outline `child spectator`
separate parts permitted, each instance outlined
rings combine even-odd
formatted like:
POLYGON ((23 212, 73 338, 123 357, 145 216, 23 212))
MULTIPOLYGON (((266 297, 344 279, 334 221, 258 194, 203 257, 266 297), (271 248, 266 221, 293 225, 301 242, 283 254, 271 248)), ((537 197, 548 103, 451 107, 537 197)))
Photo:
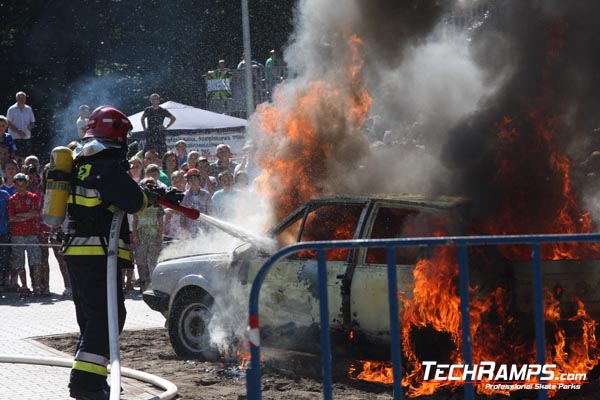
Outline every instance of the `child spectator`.
POLYGON ((187 160, 187 165, 188 169, 194 168, 198 168, 198 160, 199 160, 201 156, 199 152, 195 151, 191 151, 188 155, 187 160))
MULTIPOLYGON (((213 205, 211 200, 211 196, 208 191, 202 189, 204 182, 199 170, 191 167, 184 175, 187 181, 189 188, 185 191, 184 196, 181 202, 181 206, 192 207, 204 214, 209 215, 213 215, 213 205)), ((196 236, 205 229, 199 220, 195 220, 185 217, 181 217, 182 234, 193 237, 196 236)))
POLYGON ((29 181, 27 190, 36 194, 39 196, 43 196, 44 192, 43 190, 42 183, 40 175, 38 171, 34 165, 30 165, 27 167, 26 174, 28 175, 29 181))
MULTIPOLYGON (((148 178, 153 178, 155 181, 156 186, 160 188, 166 188, 169 186, 164 183, 163 184, 163 179, 161 179, 164 174, 160 169, 158 165, 154 164, 150 164, 148 165, 147 165, 144 171, 144 176, 148 178)), ((168 180, 170 184, 170 179, 168 179, 168 180)))
POLYGON ((6 157, 6 161, 0 158, 0 167, 4 168, 4 165, 8 159, 12 159, 16 153, 17 149, 16 145, 11 135, 5 131, 8 129, 8 121, 5 115, 0 115, 0 146, 4 147, 9 151, 6 157))
POLYGON ((169 179, 167 185, 168 186, 172 186, 170 179, 173 172, 179 169, 178 159, 176 154, 172 151, 168 151, 163 155, 162 164, 162 172, 166 174, 169 179))
MULTIPOLYGON (((164 231, 164 238, 166 242, 168 242, 174 239, 178 239, 182 236, 180 235, 181 225, 181 214, 171 209, 166 208, 165 212, 164 231)), ((185 183, 184 172, 180 170, 176 170, 171 174, 171 178, 172 186, 181 192, 185 192, 185 183)))
POLYGON ((22 172, 26 174, 27 174, 30 166, 31 166, 35 167, 35 171, 38 172, 40 171, 40 163, 38 157, 34 155, 28 155, 25 159, 21 167, 22 167, 21 173, 22 172))
MULTIPOLYGON (((9 269, 10 267, 9 262, 11 258, 11 247, 6 244, 10 243, 9 219, 8 214, 8 202, 10 195, 4 190, 0 189, 0 292, 6 290, 9 285, 9 269)), ((3 178, 0 178, 0 183, 3 183, 3 178)))
POLYGON ((198 159, 197 168, 200 172, 202 176, 205 183, 202 188, 208 191, 212 196, 217 189, 218 184, 216 176, 210 176, 208 172, 210 167, 210 163, 206 157, 201 157, 198 159))
POLYGON ((16 193, 16 189, 13 180, 15 175, 19 172, 19 168, 17 162, 14 160, 9 160, 6 164, 3 169, 4 175, 4 182, 0 188, 0 189, 4 190, 10 194, 8 195, 12 195, 16 193))
MULTIPOLYGON (((147 288, 151 281, 152 273, 156 265, 162 246, 162 233, 164 229, 164 210, 159 204, 149 207, 133 215, 133 223, 131 235, 132 242, 135 247, 135 260, 138 270, 140 282, 140 291, 143 292, 147 288)), ((147 177, 140 182, 141 187, 148 184, 156 184, 155 179, 147 177)))
MULTIPOLYGON (((25 267, 25 252, 27 252, 32 278, 32 284, 35 285, 41 281, 41 255, 37 233, 40 215, 41 204, 37 195, 27 191, 27 185, 28 179, 26 174, 19 173, 14 177, 14 181, 16 188, 16 193, 9 198, 8 211, 10 225, 11 243, 25 246, 15 246, 12 251, 12 270, 18 274, 22 284, 20 291, 21 297, 27 297, 30 292, 27 287, 27 283, 25 267)), ((34 286, 34 293, 38 295, 42 293, 42 288, 38 286, 34 286)))
POLYGON ((182 192, 186 191, 185 185, 186 187, 186 180, 185 182, 184 172, 180 170, 176 170, 171 174, 171 178, 172 186, 173 187, 182 192))
POLYGON ((225 144, 219 144, 216 148, 216 153, 217 161, 211 163, 208 171, 208 175, 217 177, 221 172, 228 171, 232 174, 235 172, 235 168, 239 165, 236 162, 232 161, 233 154, 232 153, 229 145, 225 144))
POLYGON ((147 167, 151 164, 155 164, 159 168, 158 173, 159 171, 159 177, 155 178, 157 185, 160 180, 166 187, 170 186, 170 179, 168 175, 161 170, 158 166, 162 164, 162 160, 159 156, 157 152, 153 150, 149 150, 144 155, 143 163, 145 170, 145 175, 147 176, 147 167))
POLYGON ((218 190, 213 194, 211 199, 213 204, 215 216, 218 218, 226 220, 231 220, 235 218, 235 205, 237 190, 233 190, 233 176, 230 172, 227 171, 219 173, 218 177, 218 182, 222 189, 218 190))
POLYGON ((184 140, 180 140, 175 143, 175 148, 178 161, 178 165, 180 166, 187 162, 188 158, 187 149, 187 144, 184 140))
POLYGON ((129 159, 130 167, 129 171, 129 175, 138 183, 144 178, 144 170, 142 161, 138 158, 137 157, 133 157, 129 159))
MULTIPOLYGON (((130 168, 128 172, 135 182, 139 184, 144 177, 144 169, 142 160, 136 156, 129 158, 130 168)), ((133 284, 134 270, 135 266, 134 264, 134 268, 128 268, 124 270, 123 276, 124 290, 132 291, 134 289, 133 284)), ((133 214, 127 214, 130 229, 130 233, 132 232, 133 220, 133 214)), ((135 246, 132 245, 131 249, 135 253, 135 246)))

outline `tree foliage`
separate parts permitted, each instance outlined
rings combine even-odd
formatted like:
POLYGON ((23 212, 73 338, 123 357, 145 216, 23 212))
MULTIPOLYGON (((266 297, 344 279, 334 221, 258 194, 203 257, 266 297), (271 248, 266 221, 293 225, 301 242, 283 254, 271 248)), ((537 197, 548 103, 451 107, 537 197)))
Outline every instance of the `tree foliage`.
MULTIPOLYGON (((92 108, 104 104, 116 105, 129 115, 148 105, 148 95, 156 91, 164 98, 200 107, 205 105, 201 76, 208 70, 214 68, 221 57, 233 68, 239 61, 243 47, 240 0, 179 0, 175 2, 152 0, 137 2, 125 0, 62 0, 48 1, 22 0, 0 4, 0 10, 5 17, 0 42, 5 53, 4 62, 6 72, 1 82, 0 114, 14 103, 14 93, 24 90, 39 122, 34 134, 34 151, 43 157, 54 146, 76 138, 75 122, 80 104, 89 104, 92 108)), ((284 49, 291 31, 293 0, 249 0, 253 58, 264 63, 270 49, 284 49)))

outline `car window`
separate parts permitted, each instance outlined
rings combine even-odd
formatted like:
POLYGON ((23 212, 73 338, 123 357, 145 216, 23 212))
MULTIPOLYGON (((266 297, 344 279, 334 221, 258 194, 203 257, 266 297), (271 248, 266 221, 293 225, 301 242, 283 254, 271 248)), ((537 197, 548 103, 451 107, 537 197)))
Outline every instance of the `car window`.
MULTIPOLYGON (((385 207, 377 209, 377 213, 370 236, 373 239, 384 239, 439 236, 446 233, 445 228, 447 217, 443 214, 438 213, 424 212, 420 210, 385 207)), ((396 264, 410 265, 415 264, 423 254, 426 249, 410 246, 412 247, 396 247, 396 264)), ((383 248, 369 248, 366 255, 366 262, 372 264, 387 264, 386 250, 383 248)))
POLYGON ((301 216, 294 221, 290 223, 282 230, 276 235, 278 242, 283 246, 288 246, 296 243, 299 235, 299 231, 301 226, 302 220, 301 216))
MULTIPOLYGON (((314 241, 343 240, 353 239, 356 231, 361 214, 363 209, 363 205, 338 203, 332 204, 318 205, 308 213, 300 240, 302 242, 314 241)), ((345 261, 348 257, 348 249, 341 249, 327 251, 327 259, 330 261, 345 261)), ((303 258, 316 258, 316 253, 312 251, 302 252, 299 256, 303 258)))

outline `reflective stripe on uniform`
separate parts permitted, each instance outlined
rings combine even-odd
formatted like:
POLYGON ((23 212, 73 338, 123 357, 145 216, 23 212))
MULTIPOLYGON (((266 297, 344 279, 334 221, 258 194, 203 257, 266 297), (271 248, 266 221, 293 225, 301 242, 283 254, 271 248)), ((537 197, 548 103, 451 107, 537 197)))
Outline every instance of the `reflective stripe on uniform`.
POLYGON ((75 360, 73 360, 73 366, 72 368, 79 371, 83 371, 98 375, 106 376, 108 375, 108 371, 106 367, 108 364, 108 358, 105 357, 98 354, 90 353, 83 351, 78 351, 75 355, 75 360))
POLYGON ((84 361, 74 360, 72 365, 72 369, 75 370, 82 371, 99 375, 106 377, 108 374, 107 367, 84 361))
MULTIPOLYGON (((93 236, 91 237, 72 237, 70 243, 69 241, 69 246, 102 246, 103 244, 102 240, 97 236, 93 236)), ((125 243, 122 239, 118 239, 118 247, 127 250, 130 248, 129 244, 125 243)))
POLYGON ((109 361, 109 359, 108 358, 101 355, 96 354, 82 351, 77 351, 76 355, 75 355, 74 359, 78 361, 85 361, 93 363, 99 365, 108 365, 109 361))
POLYGON ((86 188, 82 186, 74 186, 74 194, 77 195, 89 198, 96 197, 100 197, 99 191, 96 189, 90 188, 86 188))
MULTIPOLYGON (((106 255, 104 247, 100 246, 76 246, 70 245, 64 252, 64 256, 102 256, 106 255)), ((127 260, 131 260, 131 255, 129 250, 120 248, 119 247, 117 255, 120 258, 127 260)))
POLYGON ((75 204, 87 207, 92 207, 100 205, 102 203, 98 189, 87 188, 80 186, 75 186, 72 193, 76 199, 73 201, 73 196, 69 196, 68 201, 69 204, 75 204))
POLYGON ((70 204, 75 204, 86 207, 93 207, 98 206, 102 204, 102 201, 98 198, 89 198, 77 195, 75 195, 75 200, 73 200, 73 196, 69 196, 67 203, 70 204))

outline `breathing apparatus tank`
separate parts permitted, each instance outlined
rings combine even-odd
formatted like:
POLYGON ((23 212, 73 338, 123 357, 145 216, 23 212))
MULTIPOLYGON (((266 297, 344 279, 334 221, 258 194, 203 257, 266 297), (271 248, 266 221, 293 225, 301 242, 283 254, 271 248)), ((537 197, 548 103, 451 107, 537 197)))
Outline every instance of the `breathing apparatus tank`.
POLYGON ((51 153, 50 162, 48 174, 42 214, 44 223, 53 228, 59 227, 65 219, 66 214, 68 197, 70 192, 70 178, 73 165, 73 152, 67 147, 60 146, 54 148, 51 153))

